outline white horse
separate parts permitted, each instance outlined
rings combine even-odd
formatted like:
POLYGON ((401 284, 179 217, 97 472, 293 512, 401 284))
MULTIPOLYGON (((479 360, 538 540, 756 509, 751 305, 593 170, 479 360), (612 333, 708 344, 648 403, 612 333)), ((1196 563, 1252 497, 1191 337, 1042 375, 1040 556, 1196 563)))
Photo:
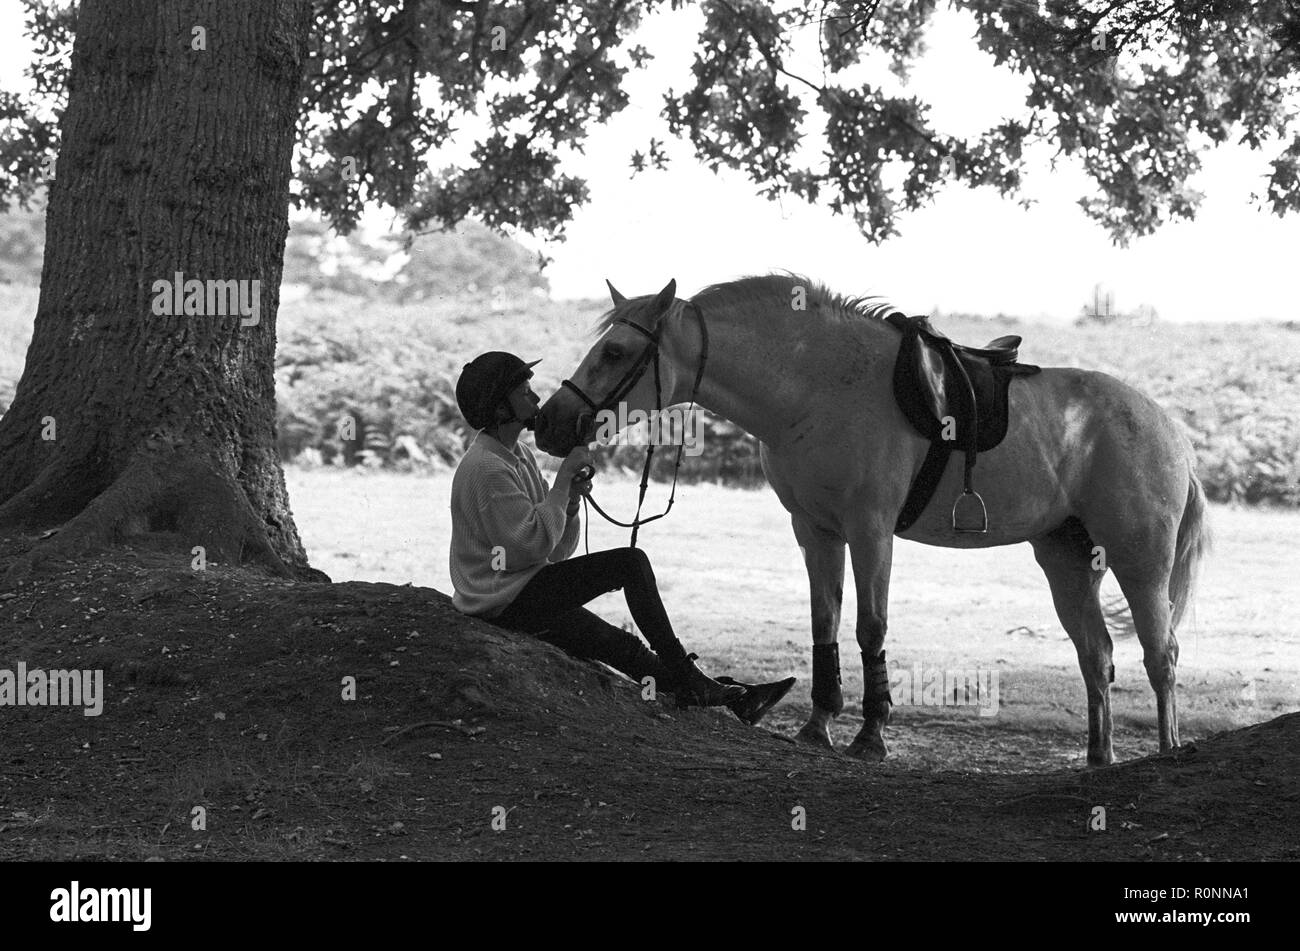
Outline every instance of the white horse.
MULTIPOLYGON (((800 277, 772 275, 712 285, 688 301, 678 301, 672 281, 658 295, 627 299, 611 288, 615 306, 602 319, 600 337, 565 384, 542 406, 535 430, 538 447, 560 457, 591 437, 598 402, 613 394, 630 409, 652 410, 660 390, 666 407, 692 398, 760 439, 763 473, 790 514, 810 580, 813 651, 813 713, 798 735, 804 741, 831 747, 829 724, 842 710, 837 642, 847 544, 857 590, 856 636, 864 662, 863 726, 846 752, 861 759, 882 760, 891 698, 883 651, 895 523, 930 444, 908 424, 895 399, 891 378, 903 335, 880 317, 889 308, 839 296, 800 277)), ((1204 496, 1187 443, 1167 414, 1144 394, 1103 373, 1074 368, 1047 368, 1010 386, 1010 425, 1001 444, 977 457, 989 522, 987 534, 955 532, 950 503, 962 490, 962 464, 950 458, 932 500, 900 537, 943 547, 982 548, 1029 542, 1049 582, 1058 617, 1077 649, 1089 710, 1088 763, 1112 763, 1112 644, 1097 592, 1106 570, 1113 570, 1128 603, 1157 701, 1160 750, 1178 746, 1175 630, 1191 597, 1196 570, 1208 544, 1204 496)))

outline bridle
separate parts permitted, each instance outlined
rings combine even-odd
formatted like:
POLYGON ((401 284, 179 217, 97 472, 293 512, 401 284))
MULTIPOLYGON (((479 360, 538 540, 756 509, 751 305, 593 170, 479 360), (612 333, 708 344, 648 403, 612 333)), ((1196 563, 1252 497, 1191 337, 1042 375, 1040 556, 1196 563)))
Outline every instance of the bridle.
MULTIPOLYGON (((653 331, 622 317, 613 319, 612 323, 627 325, 647 338, 647 343, 628 370, 601 403, 596 403, 570 379, 563 380, 561 385, 574 393, 589 407, 595 418, 616 406, 636 386, 648 367, 652 365, 654 369, 656 417, 661 409, 662 397, 660 371, 661 320, 653 331)), ((655 447, 653 441, 648 441, 646 457, 639 492, 636 514, 631 522, 621 522, 608 515, 589 494, 583 497, 584 506, 589 502, 602 517, 613 524, 631 529, 630 547, 635 548, 640 525, 663 518, 672 509, 685 442, 679 445, 674 467, 672 487, 666 509, 657 515, 642 520, 640 514, 646 493, 655 447)), ((708 355, 708 332, 702 309, 692 301, 687 301, 686 306, 694 309, 699 323, 701 338, 700 356, 691 392, 689 413, 694 409, 708 355)), ((584 526, 587 533, 584 540, 589 554, 589 518, 584 526)))

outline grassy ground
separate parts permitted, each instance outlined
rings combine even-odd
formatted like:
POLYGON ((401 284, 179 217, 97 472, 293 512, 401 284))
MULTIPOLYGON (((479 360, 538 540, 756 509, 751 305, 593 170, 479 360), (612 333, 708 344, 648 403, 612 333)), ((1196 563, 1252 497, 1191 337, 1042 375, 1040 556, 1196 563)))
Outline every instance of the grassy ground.
MULTIPOLYGON (((796 672, 803 682, 757 729, 720 710, 677 710, 664 695, 647 703, 637 686, 542 643, 456 613, 445 591, 447 476, 422 479, 333 471, 288 474, 300 526, 317 562, 340 584, 294 583, 224 563, 193 571, 188 541, 161 534, 69 562, 52 562, 0 598, 0 665, 104 671, 103 714, 49 706, 4 707, 0 775, 0 859, 604 859, 1284 860, 1300 858, 1294 838, 1300 722, 1296 709, 1296 629, 1284 601, 1295 572, 1295 515, 1215 510, 1221 538, 1201 599, 1199 636, 1186 635, 1181 677, 1182 748, 1157 757, 1151 695, 1133 642, 1117 645, 1115 767, 1085 771, 1082 690, 1069 645, 1056 629, 1038 573, 1024 552, 959 553, 900 546, 889 657, 897 663, 992 667, 1002 679, 997 716, 937 707, 895 707, 886 763, 869 765, 789 741, 809 710, 804 580, 784 518, 770 493, 685 487, 672 517, 649 530, 646 541, 681 632, 709 669, 764 676, 796 672), (1110 816, 1104 834, 1086 831, 1098 805, 1110 816)), ((36 535, 0 535, 0 571, 41 541, 36 535)), ((600 479, 601 498, 627 512, 634 486, 600 479)), ((846 629, 846 692, 859 693, 858 670, 846 629)), ((858 725, 852 706, 835 727, 841 749, 858 725)), ((622 543, 622 536, 597 526, 592 547, 622 543)), ((597 608, 616 622, 626 616, 617 596, 597 608)))
MULTIPOLYGON (((49 706, 5 707, 0 767, 0 859, 203 860, 691 859, 987 861, 1295 860, 1296 775, 1300 768, 1300 713, 1190 742, 1155 757, 1150 728, 1121 727, 1116 767, 1082 770, 1078 727, 902 713, 886 732, 895 754, 883 764, 869 764, 790 742, 779 717, 773 730, 746 727, 723 710, 676 709, 665 695, 646 703, 639 687, 537 641, 458 614, 444 595, 427 588, 374 583, 294 583, 223 563, 192 571, 187 543, 162 534, 70 562, 52 562, 13 590, 0 591, 0 656, 34 667, 103 670, 102 714, 49 706)), ((36 536, 0 536, 0 571, 40 541, 36 536)))
MULTIPOLYGON (((1075 732, 1079 742, 1062 746, 1047 736, 1038 753, 1049 761, 1078 762, 1087 725, 1082 686, 1072 645, 1056 621, 1045 581, 1026 545, 983 552, 961 552, 898 542, 893 573, 888 650, 891 664, 998 670, 1001 694, 999 716, 986 720, 962 711, 928 711, 924 717, 956 718, 970 726, 1075 732)), ((802 682, 773 717, 773 727, 794 730, 807 710, 810 669, 807 580, 786 514, 773 493, 697 485, 680 488, 671 516, 642 530, 642 545, 650 555, 677 633, 711 670, 767 679, 796 674, 802 682)), ((1287 598, 1300 568, 1300 512, 1212 507, 1216 547, 1204 570, 1193 620, 1180 634, 1180 713, 1184 739, 1250 723, 1300 708, 1300 629, 1287 598)), ((422 477, 330 469, 289 469, 288 478, 295 516, 314 564, 337 581, 363 579, 451 590, 447 567, 450 476, 422 477)), ((1155 710, 1135 637, 1116 639, 1114 702, 1118 757, 1150 749, 1155 710)), ((841 646, 849 707, 861 693, 861 670, 852 635, 855 604, 851 580, 847 580, 841 646)), ((602 477, 595 492, 610 513, 627 517, 635 507, 635 482, 602 477)), ((628 534, 597 519, 589 528, 592 551, 626 544, 628 534)), ((620 593, 594 601, 593 609, 615 624, 631 624, 620 593)), ((897 750, 925 762, 952 763, 950 751, 920 742, 897 750)), ((851 741, 857 719, 846 714, 838 723, 837 742, 851 741)), ((653 485, 647 512, 660 511, 667 486, 653 485)), ((901 707, 895 714, 902 721, 924 715, 901 707)))

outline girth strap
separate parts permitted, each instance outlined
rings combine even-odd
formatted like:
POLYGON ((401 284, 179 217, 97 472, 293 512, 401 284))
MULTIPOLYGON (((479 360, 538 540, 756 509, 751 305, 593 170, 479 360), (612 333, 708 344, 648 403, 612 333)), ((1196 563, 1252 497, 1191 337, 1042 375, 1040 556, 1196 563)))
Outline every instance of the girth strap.
POLYGON ((914 429, 931 442, 926 455, 910 486, 894 528, 897 535, 911 528, 930 502, 954 451, 964 453, 963 492, 952 509, 954 531, 983 531, 987 526, 987 513, 973 483, 978 453, 994 449, 1007 433, 1009 412, 1008 390, 1012 377, 1040 372, 1037 366, 1016 363, 1019 337, 1000 337, 992 347, 982 349, 959 346, 930 326, 927 319, 894 313, 884 319, 904 333, 893 371, 893 389, 897 404, 914 429), (968 500, 978 505, 984 525, 974 528, 959 524, 958 509, 968 500), (956 433, 951 435, 944 421, 949 414, 956 423, 956 433), (956 439, 943 439, 946 432, 956 439))

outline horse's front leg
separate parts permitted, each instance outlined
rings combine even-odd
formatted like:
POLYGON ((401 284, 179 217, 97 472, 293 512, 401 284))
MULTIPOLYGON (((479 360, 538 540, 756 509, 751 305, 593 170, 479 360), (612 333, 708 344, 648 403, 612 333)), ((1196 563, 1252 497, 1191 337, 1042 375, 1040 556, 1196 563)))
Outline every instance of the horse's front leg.
POLYGON ((798 741, 833 749, 829 729, 830 723, 842 710, 844 705, 841 687, 837 640, 841 614, 842 592, 845 562, 845 540, 816 528, 796 514, 792 519, 796 537, 803 552, 810 585, 811 619, 813 646, 813 680, 812 693, 813 709, 809 720, 797 735, 798 741))
POLYGON ((883 527, 878 531, 851 538, 849 542, 857 594, 858 608, 856 635, 863 657, 863 727, 846 751, 849 756, 868 761, 882 761, 888 753, 882 732, 889 719, 891 700, 884 648, 887 622, 887 608, 893 539, 890 529, 883 527))

